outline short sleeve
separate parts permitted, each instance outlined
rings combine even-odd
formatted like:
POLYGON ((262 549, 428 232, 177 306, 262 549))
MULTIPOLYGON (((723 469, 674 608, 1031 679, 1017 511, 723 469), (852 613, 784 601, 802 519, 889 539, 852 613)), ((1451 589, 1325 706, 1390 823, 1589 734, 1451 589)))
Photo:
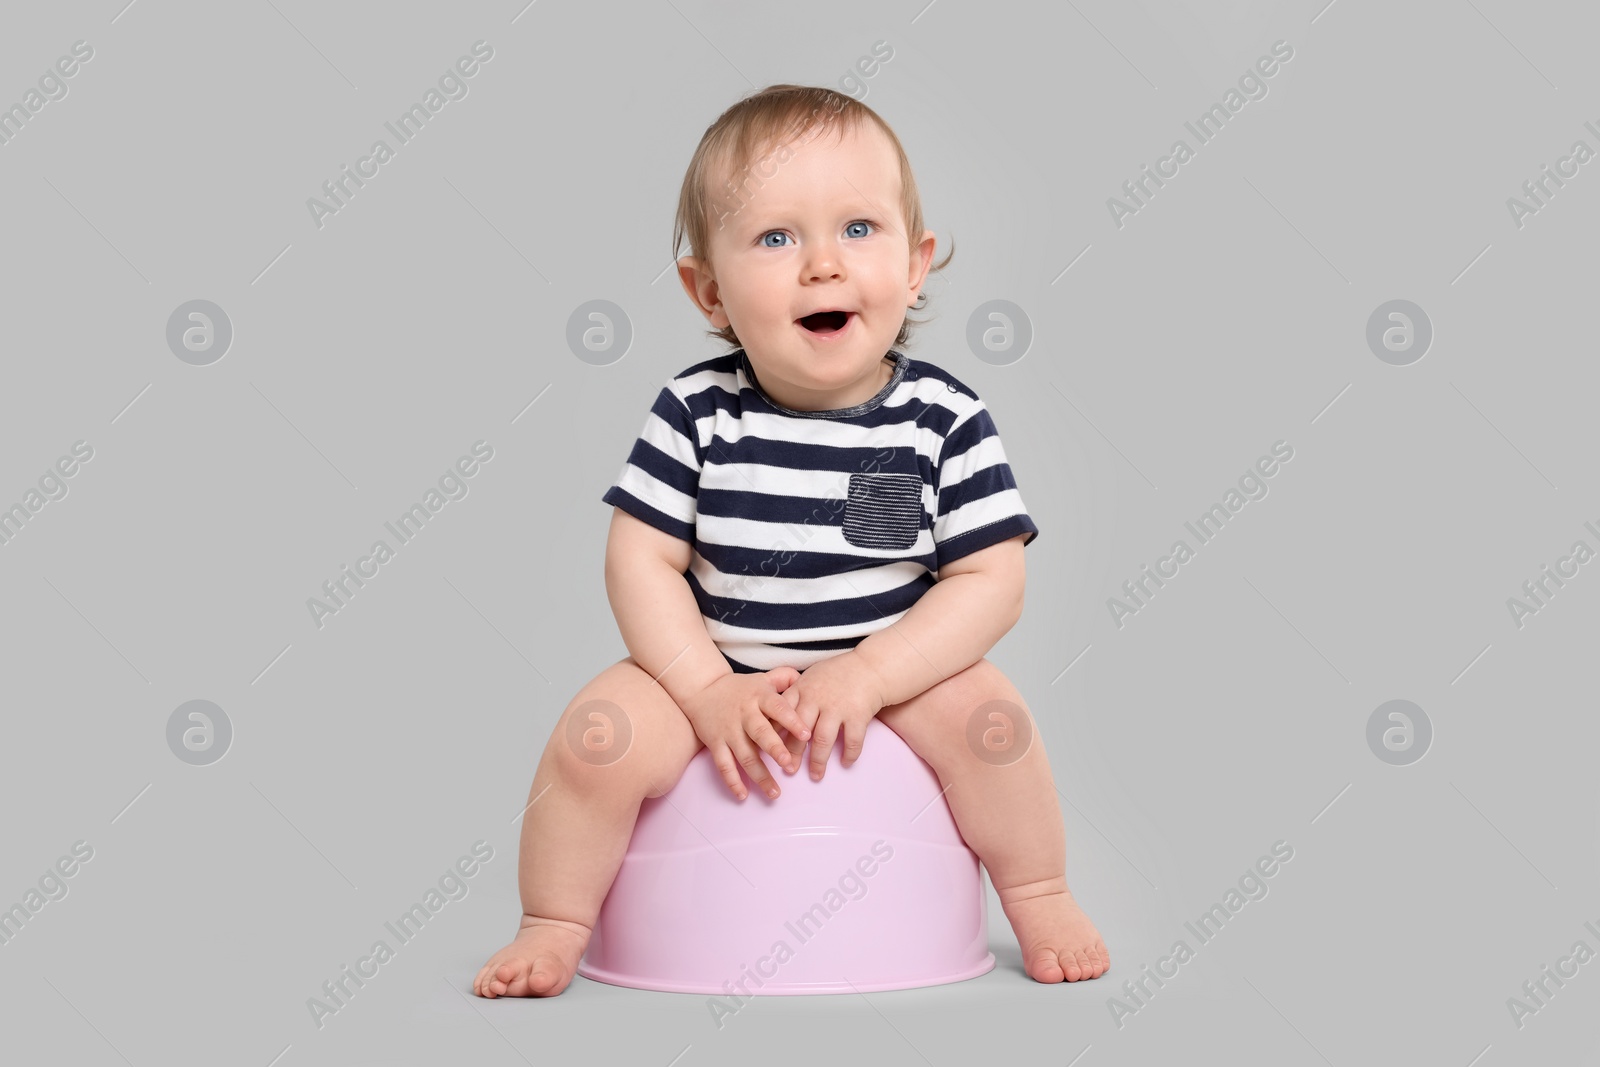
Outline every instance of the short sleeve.
POLYGON ((689 408, 668 384, 658 394, 616 482, 604 493, 602 500, 667 533, 691 543, 694 539, 698 484, 703 461, 696 425, 689 408))
POLYGON ((1027 532, 1025 546, 1037 538, 1039 529, 1027 512, 994 423, 986 407, 979 401, 972 414, 952 427, 942 443, 936 482, 937 510, 933 526, 938 569, 962 557, 1027 532))

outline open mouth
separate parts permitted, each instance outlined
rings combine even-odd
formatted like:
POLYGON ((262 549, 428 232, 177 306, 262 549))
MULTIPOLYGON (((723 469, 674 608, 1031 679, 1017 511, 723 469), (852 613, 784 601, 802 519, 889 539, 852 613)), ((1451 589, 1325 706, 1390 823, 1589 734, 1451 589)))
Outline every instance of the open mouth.
POLYGON ((824 335, 834 334, 842 330, 848 325, 853 313, 835 310, 819 312, 804 317, 796 321, 801 327, 813 333, 824 335))

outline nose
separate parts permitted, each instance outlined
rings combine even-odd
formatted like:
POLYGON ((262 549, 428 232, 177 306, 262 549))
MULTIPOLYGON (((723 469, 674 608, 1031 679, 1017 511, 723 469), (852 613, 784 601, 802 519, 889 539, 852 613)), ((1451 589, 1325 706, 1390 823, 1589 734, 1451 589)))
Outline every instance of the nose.
POLYGON ((831 243, 812 244, 803 267, 805 279, 813 282, 843 278, 843 271, 836 249, 831 243))

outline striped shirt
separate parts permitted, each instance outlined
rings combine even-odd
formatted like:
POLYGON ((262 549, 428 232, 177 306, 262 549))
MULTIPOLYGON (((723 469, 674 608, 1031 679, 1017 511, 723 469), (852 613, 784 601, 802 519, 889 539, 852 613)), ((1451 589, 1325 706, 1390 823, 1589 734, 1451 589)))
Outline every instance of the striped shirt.
POLYGON ((942 369, 892 350, 893 376, 877 395, 854 407, 814 412, 787 409, 764 394, 742 349, 689 367, 664 384, 616 481, 601 499, 693 546, 687 579, 712 639, 736 672, 748 673, 789 666, 801 671, 897 621, 935 582, 937 570, 957 559, 1025 532, 1030 545, 1039 531, 1028 515, 987 407, 972 390, 942 369))

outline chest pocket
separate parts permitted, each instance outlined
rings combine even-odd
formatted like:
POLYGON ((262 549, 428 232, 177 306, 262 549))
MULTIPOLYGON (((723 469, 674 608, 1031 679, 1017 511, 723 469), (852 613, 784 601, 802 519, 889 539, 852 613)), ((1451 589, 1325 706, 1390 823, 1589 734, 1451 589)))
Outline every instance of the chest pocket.
POLYGON ((913 547, 918 539, 924 513, 922 476, 915 473, 863 473, 851 474, 843 520, 843 535, 846 542, 854 546, 872 549, 901 550, 913 547))

